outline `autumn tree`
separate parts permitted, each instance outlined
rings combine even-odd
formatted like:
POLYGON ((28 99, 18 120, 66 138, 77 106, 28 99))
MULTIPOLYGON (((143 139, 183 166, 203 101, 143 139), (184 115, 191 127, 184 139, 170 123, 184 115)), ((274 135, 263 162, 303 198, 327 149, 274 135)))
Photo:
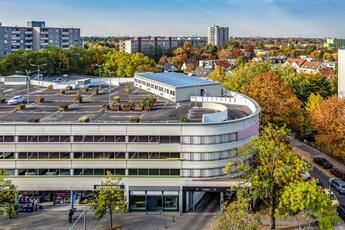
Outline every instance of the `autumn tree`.
MULTIPOLYGON (((306 173, 310 169, 306 162, 300 159, 292 149, 289 143, 289 131, 284 127, 279 128, 270 124, 263 128, 259 136, 255 138, 251 141, 250 145, 240 149, 239 156, 245 159, 252 157, 255 152, 254 160, 256 167, 249 165, 244 161, 236 166, 234 163, 229 163, 225 168, 225 172, 230 175, 240 172, 240 176, 243 181, 243 185, 247 184, 250 185, 250 189, 244 188, 237 188, 240 190, 245 190, 248 192, 241 192, 241 194, 247 193, 247 200, 248 199, 258 199, 264 203, 263 209, 268 210, 270 218, 270 229, 276 229, 276 221, 278 205, 286 187, 293 183, 303 182, 303 178, 301 174, 306 173)), ((242 200, 245 195, 244 195, 237 198, 242 200)))
POLYGON ((245 93, 247 87, 255 76, 258 74, 267 72, 271 70, 272 69, 272 65, 268 62, 249 62, 243 65, 242 65, 235 69, 231 76, 228 80, 224 82, 223 86, 228 89, 240 92, 245 93))
POLYGON ((311 119, 313 128, 317 133, 315 138, 318 143, 324 146, 331 151, 334 156, 345 158, 345 103, 345 99, 340 99, 335 96, 333 96, 323 101, 322 101, 315 111, 311 115, 311 119))
POLYGON ((317 94, 311 93, 306 104, 306 112, 310 115, 312 115, 319 107, 323 100, 323 97, 319 94, 317 94))
POLYGON ((303 115, 301 109, 302 104, 300 101, 292 91, 286 82, 284 82, 275 72, 271 71, 269 72, 263 73, 256 76, 251 82, 246 90, 246 94, 251 97, 259 103, 261 107, 262 111, 261 121, 263 125, 267 125, 268 123, 272 123, 279 126, 286 124, 288 128, 292 129, 293 131, 298 132, 301 127, 301 123, 303 115))
POLYGON ((126 209, 126 202, 124 190, 120 188, 119 181, 120 183, 120 178, 114 177, 108 170, 107 175, 107 179, 100 184, 97 188, 95 200, 92 208, 95 214, 96 219, 98 220, 102 218, 107 214, 109 214, 110 220, 110 229, 113 229, 113 213, 125 213, 126 209))
POLYGON ((226 78, 226 71, 224 67, 220 66, 216 66, 214 71, 208 76, 208 79, 211 80, 220 82, 224 82, 224 81, 226 78))

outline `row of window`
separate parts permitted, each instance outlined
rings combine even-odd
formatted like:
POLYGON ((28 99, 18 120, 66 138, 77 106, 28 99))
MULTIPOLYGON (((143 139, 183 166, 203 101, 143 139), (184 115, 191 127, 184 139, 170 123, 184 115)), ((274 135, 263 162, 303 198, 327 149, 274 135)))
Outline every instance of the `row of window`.
POLYGON ((128 175, 167 175, 176 176, 180 176, 180 170, 178 169, 128 169, 128 175))
MULTIPOLYGON (((229 134, 206 136, 182 136, 182 138, 179 136, 128 136, 128 143, 144 143, 148 142, 165 143, 177 143, 188 144, 217 144, 230 142, 239 140, 237 133, 229 133, 229 134)), ((73 137, 73 142, 99 142, 103 143, 122 142, 126 142, 126 136, 116 136, 94 135, 87 135, 83 136, 79 135, 73 137)), ((18 136, 18 142, 71 142, 71 136, 18 136)), ((14 142, 15 139, 14 136, 0 136, 0 142, 14 142)))
MULTIPOLYGON (((169 152, 128 152, 128 159, 157 159, 178 158, 182 158, 186 160, 195 161, 202 161, 217 160, 228 159, 236 156, 237 152, 235 148, 231 150, 216 152, 205 152, 189 153, 169 152)), ((126 159, 126 152, 73 152, 74 159, 126 159)), ((18 159, 70 159, 71 157, 69 152, 19 152, 18 155, 18 159)), ((15 159, 15 153, 0 152, 0 159, 15 159)))
MULTIPOLYGON (((18 169, 18 176, 54 176, 56 175, 65 176, 71 175, 71 169, 18 169)), ((180 176, 180 169, 128 169, 128 175, 149 175, 180 176)), ((107 175, 107 171, 115 175, 126 175, 126 169, 73 169, 73 175, 99 175, 97 176, 107 175)), ((5 169, 5 176, 15 176, 15 170, 13 169, 5 169)))
MULTIPOLYGON (((126 159, 126 152, 73 152, 74 159, 103 159, 101 158, 108 159, 126 159)), ((19 152, 18 155, 18 159, 70 159, 70 152, 19 152)), ((180 158, 180 153, 172 153, 150 152, 129 152, 128 155, 128 159, 159 159, 176 158, 180 158)), ((0 159, 15 159, 15 153, 0 152, 0 159)))
POLYGON ((238 136, 237 133, 231 133, 229 134, 218 135, 206 136, 182 136, 182 144, 215 144, 226 143, 236 141, 238 140, 238 136))
POLYGON ((210 152, 192 153, 183 153, 181 154, 181 158, 191 161, 203 161, 220 160, 232 158, 236 156, 237 154, 237 150, 235 149, 230 150, 217 152, 210 152))
POLYGON ((176 94, 174 90, 170 90, 170 89, 159 86, 152 83, 149 83, 139 79, 136 79, 135 77, 134 81, 139 84, 149 87, 153 89, 158 90, 165 93, 175 96, 175 94, 176 94))
MULTIPOLYGON (((73 136, 73 142, 99 142, 103 143, 122 142, 126 142, 126 136, 115 136, 111 135, 107 136, 103 135, 89 135, 81 136, 83 135, 73 136)), ((147 142, 168 143, 180 143, 180 136, 128 136, 128 142, 132 143, 137 142, 147 142)), ((28 143, 35 142, 71 142, 71 136, 18 136, 18 142, 30 142, 28 143)), ((14 142, 15 140, 14 136, 0 136, 0 142, 14 142)))

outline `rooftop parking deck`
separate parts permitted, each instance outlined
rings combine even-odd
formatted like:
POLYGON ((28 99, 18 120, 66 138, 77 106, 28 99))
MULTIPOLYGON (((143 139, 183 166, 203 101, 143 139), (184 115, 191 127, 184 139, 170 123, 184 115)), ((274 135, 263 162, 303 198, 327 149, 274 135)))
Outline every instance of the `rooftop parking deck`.
MULTIPOLYGON (((129 111, 113 111, 109 109, 103 112, 102 105, 109 103, 109 87, 102 88, 99 95, 93 96, 91 91, 81 93, 84 102, 80 104, 75 104, 74 101, 77 90, 72 90, 66 91, 65 95, 60 95, 60 90, 52 90, 35 86, 30 86, 29 95, 30 104, 24 110, 16 111, 16 106, 7 104, 7 101, 13 97, 18 95, 27 96, 27 88, 24 86, 8 86, 0 85, 3 96, 6 100, 6 103, 0 104, 0 123, 9 122, 26 122, 31 119, 38 119, 42 122, 77 122, 81 116, 89 116, 90 122, 97 123, 110 123, 129 122, 134 118, 139 117, 141 123, 173 123, 180 122, 181 118, 189 118, 190 122, 201 122, 203 114, 208 114, 218 112, 214 110, 202 108, 195 108, 195 104, 190 102, 184 102, 176 103, 152 94, 152 98, 157 98, 157 102, 154 105, 151 111, 136 111, 132 109, 129 111), (68 104, 68 110, 64 111, 59 111, 59 106, 63 104, 68 104), (35 103, 35 99, 39 96, 44 97, 44 103, 35 103)), ((120 106, 132 101, 134 105, 140 103, 151 94, 135 87, 130 83, 130 93, 125 93, 125 85, 115 86, 111 86, 111 92, 110 96, 111 100, 115 96, 120 96, 120 106)), ((241 118, 250 114, 251 112, 246 106, 234 105, 227 105, 228 109, 228 120, 241 118)), ((202 106, 199 102, 198 106, 202 106)))

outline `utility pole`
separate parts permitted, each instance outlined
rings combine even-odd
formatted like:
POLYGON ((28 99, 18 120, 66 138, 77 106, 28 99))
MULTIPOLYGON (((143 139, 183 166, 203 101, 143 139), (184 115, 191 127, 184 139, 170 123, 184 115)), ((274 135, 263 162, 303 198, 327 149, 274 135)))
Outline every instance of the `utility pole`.
MULTIPOLYGON (((29 64, 32 66, 37 68, 38 78, 39 80, 40 74, 40 68, 46 66, 47 64, 48 63, 44 63, 42 64, 38 64, 40 65, 34 64, 29 64)), ((38 87, 39 89, 39 85, 38 83, 38 87)))
POLYGON ((111 80, 112 74, 115 72, 113 72, 109 70, 108 69, 109 77, 109 92, 108 99, 109 107, 111 104, 111 80))
POLYGON ((103 64, 99 65, 101 64, 95 64, 95 67, 96 65, 99 69, 99 92, 101 89, 101 68, 105 65, 103 64))

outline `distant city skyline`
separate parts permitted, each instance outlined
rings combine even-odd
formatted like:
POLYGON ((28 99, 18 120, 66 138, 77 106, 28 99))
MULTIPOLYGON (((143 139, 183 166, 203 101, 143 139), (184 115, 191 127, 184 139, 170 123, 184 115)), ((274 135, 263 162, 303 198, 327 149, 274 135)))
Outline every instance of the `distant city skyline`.
POLYGON ((80 27, 82 36, 143 36, 147 35, 170 36, 207 36, 207 27, 213 25, 222 25, 230 28, 230 36, 235 37, 255 36, 268 37, 345 37, 345 31, 340 23, 345 20, 345 1, 341 0, 212 0, 128 0, 124 1, 116 0, 102 0, 94 1, 72 0, 0 0, 0 22, 4 25, 11 25, 26 26, 26 21, 35 20, 43 20, 47 22, 47 26, 68 27, 80 27))

